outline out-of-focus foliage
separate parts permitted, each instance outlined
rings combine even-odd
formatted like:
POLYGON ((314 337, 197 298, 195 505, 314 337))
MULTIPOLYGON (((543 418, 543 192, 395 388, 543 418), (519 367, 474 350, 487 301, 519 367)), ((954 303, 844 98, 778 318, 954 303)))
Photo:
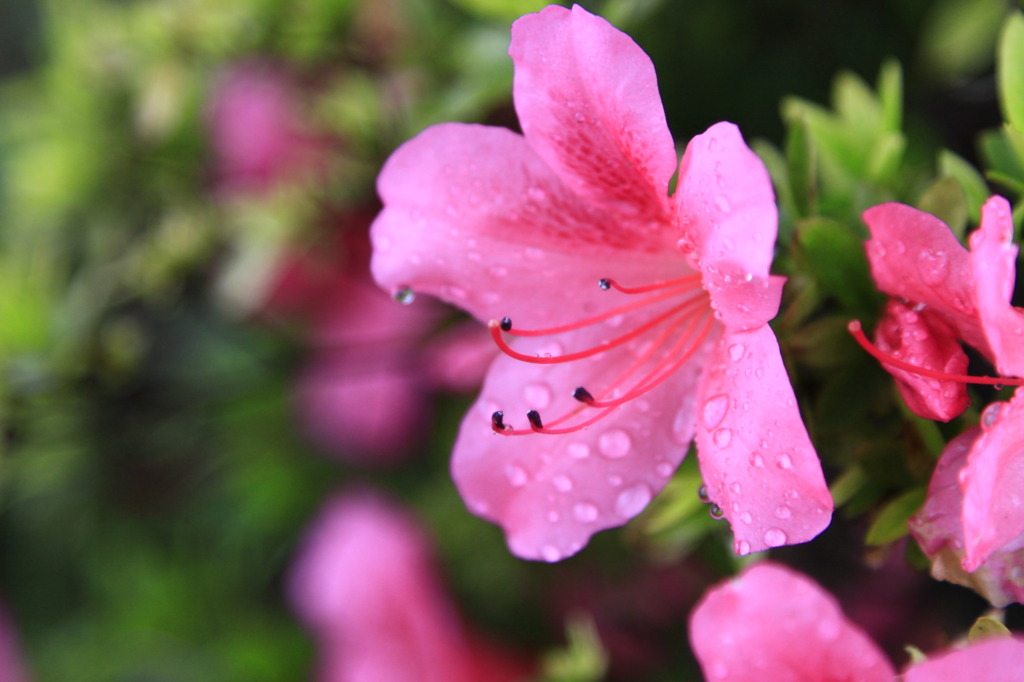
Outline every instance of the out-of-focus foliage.
MULTIPOLYGON (((516 126, 510 100, 509 20, 544 3, 502 0, 20 0, 0 9, 0 112, 0 593, 17 625, 34 678, 40 680, 297 680, 309 674, 313 647, 288 610, 280 583, 306 523, 329 493, 346 486, 381 485, 413 506, 437 535, 443 570, 468 622, 540 660, 547 680, 690 679, 698 674, 683 644, 686 611, 703 587, 740 568, 721 525, 698 498, 699 476, 692 456, 646 514, 623 532, 604 533, 579 557, 554 567, 513 560, 496 529, 468 514, 448 478, 447 456, 468 397, 436 389, 407 463, 383 470, 328 458, 301 430, 292 388, 306 357, 325 350, 315 334, 322 310, 345 293, 324 283, 366 268, 359 242, 377 206, 372 183, 393 148, 434 122, 457 120, 516 126), (302 127, 324 154, 312 172, 284 175, 259 188, 231 189, 219 164, 210 105, 233 68, 271 67, 289 83, 302 127), (19 51, 7 50, 8 26, 28 26, 19 51), (649 561, 672 571, 669 584, 648 580, 649 561), (577 620, 562 643, 566 619, 581 606, 594 620, 577 620), (298 261, 298 286, 280 273, 298 261)), ((888 375, 848 337, 845 323, 856 317, 870 327, 882 306, 864 259, 862 209, 892 199, 931 210, 965 236, 993 186, 1019 200, 1024 191, 1024 21, 1000 2, 889 2, 596 0, 582 3, 630 32, 653 57, 674 135, 680 141, 725 117, 768 139, 755 144, 775 180, 781 215, 778 270, 789 278, 777 330, 807 420, 840 508, 822 544, 779 552, 849 588, 895 549, 945 440, 978 420, 974 409, 947 426, 918 419, 904 409, 888 375), (990 120, 963 125, 964 87, 985 103, 990 120), (995 89, 986 89, 994 62, 1004 123, 1000 128, 995 89)), ((422 365, 452 319, 424 331, 422 365)), ((903 646, 913 612, 890 618, 903 646)))

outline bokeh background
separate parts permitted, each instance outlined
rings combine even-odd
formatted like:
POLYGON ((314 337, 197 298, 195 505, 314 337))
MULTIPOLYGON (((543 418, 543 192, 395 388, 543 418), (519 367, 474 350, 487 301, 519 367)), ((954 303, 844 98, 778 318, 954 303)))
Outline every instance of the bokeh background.
MULTIPOLYGON (((533 666, 536 680, 699 680, 686 640, 686 615, 706 586, 738 569, 723 529, 698 501, 692 457, 647 519, 598 536, 582 554, 554 567, 511 558, 497 529, 469 515, 448 479, 447 460, 456 427, 493 352, 483 328, 428 299, 401 306, 369 281, 367 228, 378 208, 373 179, 394 147, 432 123, 455 119, 516 127, 507 50, 510 22, 546 3, 511 0, 3 0, 0 10, 0 595, 28 677, 40 681, 285 681, 311 678, 323 653, 289 597, 289 572, 308 528, 328 499, 374 488, 418 519, 435 551, 435 568, 466 625, 533 666)), ((792 313, 777 326, 830 481, 844 481, 844 510, 817 542, 775 554, 824 582, 900 664, 904 643, 932 649, 961 633, 986 604, 966 589, 932 582, 904 529, 864 543, 885 505, 925 485, 939 443, 957 431, 919 425, 895 404, 887 378, 823 321, 878 313, 872 293, 836 293, 815 264, 814 226, 827 219, 859 236, 859 209, 889 198, 947 206, 966 225, 977 198, 965 190, 948 201, 940 181, 965 165, 989 166, 978 136, 1002 123, 993 68, 996 40, 1012 4, 998 0, 597 0, 580 3, 631 34, 654 61, 671 129, 679 145, 719 119, 736 122, 776 170, 800 150, 801 123, 846 105, 837 127, 855 136, 873 125, 872 93, 881 73, 902 88, 898 159, 871 176, 851 162, 815 183, 813 207, 798 196, 784 204, 779 269, 790 276, 792 313)))

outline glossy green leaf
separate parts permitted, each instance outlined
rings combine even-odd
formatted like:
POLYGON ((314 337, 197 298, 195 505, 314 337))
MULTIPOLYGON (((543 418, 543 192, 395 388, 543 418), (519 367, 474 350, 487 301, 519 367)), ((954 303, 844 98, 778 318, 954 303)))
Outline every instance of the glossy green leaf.
POLYGON ((1015 11, 1006 21, 1000 34, 997 57, 997 73, 1000 101, 1005 121, 1020 131, 1024 131, 1024 14, 1015 11))
POLYGON ((894 499, 884 506, 875 518, 866 535, 865 542, 869 545, 877 546, 887 544, 899 539, 908 533, 907 521, 920 508, 924 501, 926 493, 926 489, 922 487, 907 491, 894 499))

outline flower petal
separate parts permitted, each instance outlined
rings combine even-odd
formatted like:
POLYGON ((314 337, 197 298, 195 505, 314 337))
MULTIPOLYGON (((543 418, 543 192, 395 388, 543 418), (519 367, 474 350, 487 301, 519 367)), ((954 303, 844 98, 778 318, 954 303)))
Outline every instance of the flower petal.
POLYGON ((680 227, 681 246, 686 250, 693 250, 702 271, 714 273, 714 268, 738 274, 738 282, 768 278, 777 232, 777 210, 770 178, 763 163, 745 143, 738 128, 732 123, 720 122, 690 140, 680 164, 678 186, 673 198, 680 227))
POLYGON ((678 277, 688 271, 681 258, 667 271, 658 264, 673 263, 674 250, 666 253, 662 237, 632 232, 612 215, 587 205, 563 184, 518 135, 505 129, 474 125, 444 124, 432 127, 399 148, 388 160, 377 183, 385 207, 372 226, 374 249, 372 271, 379 285, 392 291, 410 285, 414 290, 435 295, 470 312, 483 322, 507 316, 528 319, 531 326, 542 327, 565 323, 608 306, 609 297, 596 286, 600 277, 613 277, 634 284, 645 284, 660 276, 678 277))
POLYGON ((967 465, 961 473, 960 478, 964 493, 963 520, 966 549, 963 564, 965 570, 974 571, 996 551, 1024 535, 1024 452, 1020 449, 1024 440, 1024 391, 1018 389, 1011 401, 991 403, 982 414, 981 423, 982 432, 970 450, 967 465))
POLYGON ((871 239, 866 242, 866 251, 872 274, 879 289, 891 296, 926 305, 945 318, 956 331, 957 336, 989 357, 991 352, 978 324, 974 298, 974 276, 967 250, 958 241, 948 226, 936 217, 907 205, 889 202, 867 209, 862 215, 871 232, 871 239))
POLYGON ((931 573, 934 578, 969 587, 988 599, 993 606, 1001 608, 1011 603, 1024 601, 1024 550, 998 550, 973 572, 965 572, 961 563, 965 552, 962 520, 963 494, 959 477, 967 463, 968 455, 981 433, 980 427, 974 427, 952 440, 943 451, 932 477, 924 507, 908 520, 910 531, 932 563, 931 573))
MULTIPOLYGON (((550 427, 554 419, 583 408, 578 415, 565 424, 578 423, 598 413, 596 408, 585 407, 571 396, 575 387, 583 385, 597 397, 634 362, 644 343, 636 342, 589 359, 565 364, 539 365, 500 356, 494 363, 477 402, 464 419, 453 452, 452 475, 470 511, 503 526, 511 552, 523 558, 557 561, 580 550, 595 532, 623 524, 641 512, 667 482, 685 454, 693 437, 695 389, 705 353, 703 346, 689 362, 649 393, 626 403, 593 426, 568 434, 498 435, 491 431, 491 415, 502 409, 507 424, 518 429, 528 428, 526 410, 537 409, 550 427)), ((515 348, 526 353, 559 353, 594 345, 615 330, 587 328, 565 335, 557 344, 545 338, 522 338, 515 348)), ((621 387, 625 389, 651 369, 658 360, 652 359, 621 387)))
POLYGON ((510 53, 515 64, 514 101, 524 134, 535 151, 573 189, 593 204, 639 220, 665 222, 668 183, 675 170, 677 157, 665 118, 652 61, 630 37, 610 25, 607 21, 575 5, 571 10, 551 5, 539 13, 526 15, 513 23, 510 53))
POLYGON ((1010 305, 1014 287, 1018 247, 1012 243, 1013 225, 1009 204, 1003 197, 993 196, 983 206, 980 228, 971 234, 970 243, 971 251, 970 260, 974 270, 977 284, 975 298, 983 331, 993 354, 992 359, 999 372, 1005 376, 1024 377, 1024 312, 1010 305))
POLYGON ((692 613, 689 630, 691 645, 707 679, 719 682, 805 682, 838 679, 855 679, 859 682, 892 682, 895 672, 879 648, 856 626, 847 620, 834 599, 808 578, 780 565, 763 561, 746 569, 741 575, 710 590, 692 613))
POLYGON ((949 652, 933 657, 924 662, 907 669, 903 676, 904 682, 1008 682, 1024 679, 1021 674, 1024 669, 1024 638, 1000 638, 983 639, 965 649, 949 652))
POLYGON ((721 508, 732 526, 737 554, 744 554, 777 546, 805 542, 817 536, 830 522, 833 503, 823 477, 819 461, 800 416, 773 331, 767 325, 747 332, 726 332, 713 350, 700 390, 698 406, 697 450, 701 472, 711 500, 721 508))
MULTIPOLYGON (((966 374, 969 360, 957 340, 954 331, 941 316, 928 308, 918 311, 892 298, 888 303, 875 332, 875 343, 878 348, 896 359, 916 366, 949 374, 966 374)), ((908 406, 914 413, 922 417, 946 422, 962 413, 969 404, 965 383, 930 378, 890 366, 883 362, 881 366, 896 378, 897 386, 908 406)))

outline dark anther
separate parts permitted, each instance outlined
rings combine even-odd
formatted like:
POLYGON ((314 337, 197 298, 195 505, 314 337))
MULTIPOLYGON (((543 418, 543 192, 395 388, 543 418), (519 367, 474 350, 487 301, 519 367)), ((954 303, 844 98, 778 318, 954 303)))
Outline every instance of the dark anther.
POLYGON ((594 398, 590 392, 582 386, 577 386, 573 392, 573 397, 578 401, 588 404, 594 402, 594 398))
POLYGON ((543 429, 543 424, 539 412, 535 410, 531 410, 527 412, 527 417, 533 429, 538 430, 543 429))
POLYGON ((724 517, 724 511, 716 504, 712 504, 709 509, 709 513, 712 518, 717 520, 724 517))
POLYGON ((492 429, 497 432, 503 431, 507 428, 503 420, 504 415, 502 411, 496 411, 492 413, 491 421, 492 423, 492 429))
POLYGON ((708 490, 705 485, 701 485, 698 489, 698 496, 702 502, 706 504, 710 503, 710 499, 708 490))
POLYGON ((507 332, 511 330, 512 326, 512 320, 507 316, 502 318, 500 325, 501 330, 507 332))
POLYGON ((603 290, 608 290, 612 287, 610 281, 606 278, 601 278, 598 282, 599 287, 603 290))

